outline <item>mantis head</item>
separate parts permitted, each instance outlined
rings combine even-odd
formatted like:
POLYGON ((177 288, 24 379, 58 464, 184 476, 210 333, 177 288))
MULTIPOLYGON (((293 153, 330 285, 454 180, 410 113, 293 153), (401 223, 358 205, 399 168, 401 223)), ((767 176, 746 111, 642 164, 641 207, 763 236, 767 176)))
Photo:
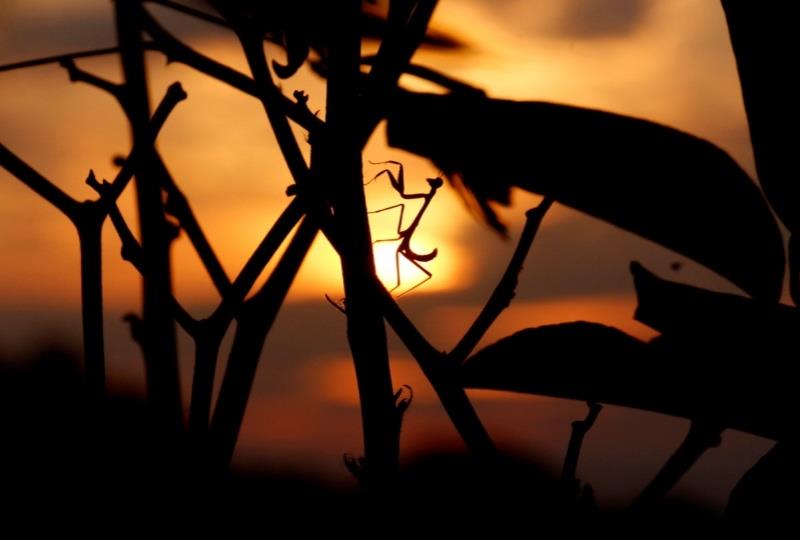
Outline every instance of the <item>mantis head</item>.
POLYGON ((438 188, 442 187, 443 183, 444 183, 442 178, 441 177, 438 177, 434 178, 428 178, 427 181, 430 186, 433 190, 437 190, 438 188))

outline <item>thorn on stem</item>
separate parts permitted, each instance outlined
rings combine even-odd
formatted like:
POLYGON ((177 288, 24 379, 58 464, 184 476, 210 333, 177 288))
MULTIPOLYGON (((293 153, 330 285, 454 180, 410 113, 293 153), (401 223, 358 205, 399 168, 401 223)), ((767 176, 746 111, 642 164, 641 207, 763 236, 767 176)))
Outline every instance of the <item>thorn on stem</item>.
POLYGON ((172 242, 180 237, 181 228, 179 224, 169 219, 165 219, 165 230, 166 238, 168 242, 172 242))
POLYGON ((98 181, 93 170, 91 168, 86 179, 86 184, 99 193, 101 192, 101 185, 98 181))
POLYGON ((134 313, 128 313, 123 316, 123 322, 128 323, 132 339, 141 346, 143 346, 144 331, 143 324, 143 320, 139 316, 134 313))
POLYGON ((325 294, 326 300, 335 308, 342 313, 346 315, 347 314, 346 307, 346 298, 344 298, 338 302, 334 300, 327 294, 325 294))
POLYGON ((348 470, 355 478, 359 483, 363 485, 365 478, 365 473, 366 463, 364 457, 353 457, 346 453, 343 456, 344 463, 348 470))
POLYGON ((401 419, 410 406, 413 400, 414 395, 412 387, 410 385, 404 384, 394 393, 395 405, 396 409, 401 419))

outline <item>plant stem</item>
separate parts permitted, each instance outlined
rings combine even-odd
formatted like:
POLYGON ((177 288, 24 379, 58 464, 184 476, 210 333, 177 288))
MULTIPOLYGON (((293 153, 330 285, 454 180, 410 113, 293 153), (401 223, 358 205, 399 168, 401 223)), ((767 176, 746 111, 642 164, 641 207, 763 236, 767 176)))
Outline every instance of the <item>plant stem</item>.
POLYGON ((87 202, 82 206, 76 223, 80 247, 81 273, 82 325, 84 356, 84 366, 88 388, 93 399, 101 400, 105 394, 105 367, 102 280, 101 237, 105 215, 99 211, 97 202, 87 202))
MULTIPOLYGON (((165 218, 161 192, 162 181, 158 178, 153 147, 148 145, 140 162, 135 164, 137 200, 141 231, 143 290, 143 342, 149 403, 160 429, 165 433, 180 433, 182 429, 182 418, 175 329, 170 310, 166 309, 167 301, 172 295, 169 252, 170 248, 168 225, 165 218)), ((149 104, 142 36, 142 9, 138 0, 116 0, 115 4, 117 29, 126 96, 125 103, 126 113, 130 122, 135 146, 148 139, 149 104)))
POLYGON ((468 357, 500 314, 507 308, 514 297, 519 275, 544 217, 554 202, 553 198, 547 197, 536 207, 526 211, 526 222, 517 244, 516 248, 502 277, 485 305, 471 326, 459 342, 449 354, 450 360, 454 365, 461 365, 468 357))
POLYGON ((361 406, 366 469, 365 478, 368 487, 381 491, 386 490, 397 472, 399 455, 399 426, 389 365, 386 334, 379 302, 371 289, 375 269, 363 187, 361 153, 362 147, 355 119, 359 117, 358 87, 360 48, 360 35, 357 23, 361 8, 359 0, 347 0, 336 4, 340 16, 337 30, 332 37, 330 55, 331 72, 327 91, 327 129, 324 137, 318 142, 322 151, 322 178, 336 182, 333 204, 337 228, 341 242, 341 260, 346 301, 347 333, 355 367, 361 406))
POLYGON ((562 469, 561 482, 563 487, 570 497, 578 496, 580 486, 577 477, 577 469, 581 450, 585 436, 593 426, 599 414, 603 407, 599 403, 593 402, 588 402, 589 411, 584 419, 572 422, 572 431, 562 469))
POLYGON ((222 470, 226 469, 231 461, 246 409, 257 367, 265 340, 299 269, 319 229, 313 221, 307 217, 301 224, 284 254, 265 285, 250 299, 243 304, 238 317, 236 330, 228 364, 223 379, 210 428, 211 459, 213 464, 222 470))
POLYGON ((468 398, 464 389, 458 381, 455 365, 451 362, 446 354, 436 350, 419 331, 394 300, 391 295, 376 278, 373 283, 376 297, 380 299, 383 313, 386 319, 414 357, 436 393, 451 421, 469 450, 478 457, 488 459, 493 458, 496 454, 495 446, 468 398))
POLYGON ((640 511, 648 509, 668 493, 708 449, 718 446, 721 442, 721 434, 724 429, 720 427, 715 423, 710 424, 703 421, 693 420, 685 439, 651 482, 638 497, 631 506, 631 510, 640 511))

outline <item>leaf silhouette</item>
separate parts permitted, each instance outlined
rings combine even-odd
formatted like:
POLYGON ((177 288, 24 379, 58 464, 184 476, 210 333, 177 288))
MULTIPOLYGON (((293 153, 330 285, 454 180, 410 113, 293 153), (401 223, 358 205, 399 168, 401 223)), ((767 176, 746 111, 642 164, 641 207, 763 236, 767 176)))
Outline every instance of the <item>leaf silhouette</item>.
POLYGON ((635 262, 630 265, 639 304, 634 316, 639 321, 664 334, 697 334, 706 336, 720 334, 742 341, 762 342, 756 345, 763 348, 781 345, 786 355, 798 346, 792 344, 800 327, 800 316, 797 309, 784 305, 732 294, 719 293, 662 279, 635 262))
POLYGON ((489 202, 509 203, 511 186, 549 195, 561 203, 635 233, 704 264, 754 296, 777 300, 780 294, 784 267, 783 246, 779 229, 762 196, 747 174, 723 150, 697 137, 652 122, 595 110, 542 102, 519 102, 485 98, 477 93, 429 94, 400 91, 387 115, 389 144, 429 158, 451 179, 471 194, 490 224, 502 230, 489 202))
POLYGON ((797 414, 795 379, 790 368, 798 354, 797 331, 800 326, 800 314, 796 308, 731 294, 724 294, 661 279, 637 263, 632 263, 631 268, 639 303, 635 315, 636 319, 663 333, 652 345, 654 352, 669 360, 674 368, 690 375, 699 389, 707 393, 703 407, 708 411, 726 415, 741 429, 778 439, 793 431, 793 415, 797 414))
POLYGON ((790 391, 786 393, 787 377, 762 376, 754 373, 752 366, 724 353, 711 355, 711 340, 701 345, 693 338, 662 336, 647 344, 616 329, 595 323, 574 322, 523 330, 499 341, 478 352, 461 367, 460 380, 465 387, 511 391, 617 405, 688 418, 710 418, 721 425, 776 439, 794 430, 791 419, 798 409, 790 391))
POLYGON ((469 358, 462 367, 461 378, 466 387, 513 391, 612 403, 635 389, 623 378, 608 378, 609 370, 633 373, 644 361, 647 354, 647 344, 614 328, 596 323, 579 321, 524 329, 488 346, 469 358))
POLYGON ((796 158, 797 138, 786 135, 787 131, 795 128, 800 122, 800 107, 796 98, 795 67, 800 56, 800 44, 796 35, 797 7, 795 3, 753 2, 722 0, 739 74, 755 157, 759 180, 768 199, 785 225, 793 232, 800 230, 800 183, 798 177, 799 171, 796 158))

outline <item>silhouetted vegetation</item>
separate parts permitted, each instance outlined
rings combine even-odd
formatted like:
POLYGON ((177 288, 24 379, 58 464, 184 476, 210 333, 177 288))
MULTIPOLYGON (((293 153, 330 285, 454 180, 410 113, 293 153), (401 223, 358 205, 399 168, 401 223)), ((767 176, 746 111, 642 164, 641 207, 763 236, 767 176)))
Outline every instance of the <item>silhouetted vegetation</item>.
POLYGON ((114 0, 118 46, 23 62, 1 70, 57 63, 73 81, 114 96, 130 126, 131 150, 113 181, 99 180, 89 170, 86 181, 98 194, 92 201, 75 201, 10 149, 0 145, 0 164, 59 211, 76 227, 81 251, 83 362, 53 351, 0 373, 5 440, 0 460, 15 490, 47 485, 51 497, 72 502, 68 487, 79 484, 98 503, 109 494, 154 505, 178 499, 192 508, 216 508, 254 520, 265 507, 279 522, 304 511, 339 516, 342 530, 358 530, 369 520, 362 515, 374 506, 377 516, 401 516, 405 524, 446 521, 447 509, 459 509, 447 528, 469 532, 474 525, 534 530, 542 524, 609 525, 647 521, 716 524, 703 510, 664 506, 661 499, 728 428, 775 439, 776 447, 741 480, 726 516, 735 523, 790 521, 797 494, 795 395, 789 368, 797 342, 797 308, 780 304, 787 256, 774 211, 789 231, 788 261, 791 298, 800 303, 800 256, 796 236, 798 215, 791 139, 779 129, 798 115, 786 74, 797 48, 784 29, 789 19, 777 3, 722 1, 730 27, 764 196, 744 170, 725 151, 698 137, 650 121, 561 104, 502 100, 411 59, 418 47, 458 48, 458 39, 426 32, 437 0, 251 2, 214 0, 184 4, 163 0, 114 0), (343 493, 304 479, 229 470, 264 343, 310 247, 321 233, 340 256, 345 299, 331 302, 345 314, 363 421, 364 455, 344 460, 363 490, 343 493), (371 234, 364 192, 363 148, 380 122, 387 120, 389 144, 428 158, 447 178, 428 178, 429 192, 406 192, 402 163, 392 161, 372 180, 389 182, 401 200, 421 199, 421 210, 397 225, 398 284, 401 255, 430 277, 424 265, 438 254, 414 252, 411 239, 436 192, 449 180, 491 228, 506 232, 492 204, 509 204, 512 187, 544 195, 542 202, 530 211, 504 275, 466 333, 449 351, 440 351, 427 340, 376 276, 371 234), (293 180, 284 210, 236 276, 228 275, 156 146, 157 134, 187 94, 176 81, 153 110, 145 51, 156 51, 259 100, 293 180), (512 301, 521 270, 543 220, 554 203, 567 205, 674 250, 727 278, 749 296, 722 294, 664 280, 634 262, 631 268, 639 303, 636 318, 661 334, 648 344, 599 323, 578 322, 523 330, 473 354, 489 327, 512 301), (596 509, 591 488, 575 477, 582 443, 601 411, 601 404, 614 404, 684 417, 692 421, 687 437, 625 514, 607 515, 596 509), (564 397, 589 402, 588 417, 575 422, 560 482, 523 459, 500 454, 464 389, 487 388, 564 397), (132 337, 140 345, 148 383, 146 401, 109 395, 106 386, 100 237, 107 217, 119 236, 122 256, 142 274, 142 314, 129 317, 132 337), (413 396, 390 376, 386 321, 420 366, 471 455, 424 457, 400 471, 400 427, 413 396), (171 34, 151 12, 151 3, 229 29, 239 41, 250 71, 244 74, 201 54, 171 34), (195 318, 173 295, 170 243, 180 231, 189 238, 221 299, 206 318, 195 318), (277 79, 290 78, 307 62, 326 79, 325 110, 319 115, 309 110, 307 93, 284 94, 277 79), (176 352, 177 327, 193 339, 195 359, 188 414, 184 414, 176 352), (75 61, 94 55, 118 55, 124 81, 118 85, 81 68, 75 61), (129 183, 136 190, 139 231, 131 231, 116 202, 129 183), (444 94, 415 93, 399 85, 406 73, 440 86, 444 94), (223 338, 233 326, 235 335, 224 370, 218 369, 223 338), (282 45, 286 57, 269 58, 265 40, 282 45), (362 56, 362 40, 378 40, 377 54, 362 56), (293 124, 305 130, 310 153, 292 130, 293 124), (264 284, 255 288, 258 278, 277 255, 264 284))

